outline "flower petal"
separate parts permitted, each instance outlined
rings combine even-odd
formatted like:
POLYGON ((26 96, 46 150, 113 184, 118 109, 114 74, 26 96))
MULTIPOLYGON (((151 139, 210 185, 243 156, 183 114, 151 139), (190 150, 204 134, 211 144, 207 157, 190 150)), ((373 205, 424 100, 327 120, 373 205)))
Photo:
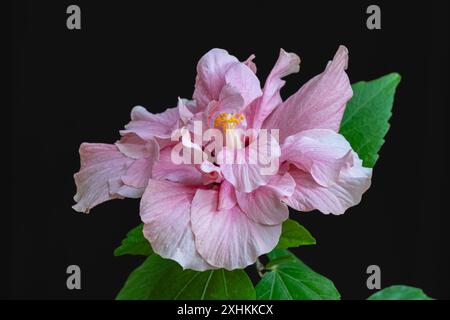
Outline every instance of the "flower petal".
POLYGON ((225 50, 216 48, 209 51, 199 60, 197 67, 197 74, 195 88, 193 96, 201 110, 206 107, 210 101, 214 100, 218 101, 220 93, 225 83, 225 74, 232 65, 239 62, 237 58, 231 55, 225 50))
POLYGON ((259 100, 255 101, 250 108, 251 109, 252 123, 251 127, 254 129, 259 129, 263 122, 278 105, 282 103, 282 99, 280 95, 280 89, 284 86, 285 82, 282 78, 290 74, 299 72, 300 66, 300 58, 294 53, 289 53, 281 49, 277 62, 271 71, 265 83, 262 96, 259 100))
POLYGON ((237 201, 240 207, 246 214, 249 218, 258 223, 269 225, 278 225, 288 218, 289 214, 288 207, 280 200, 285 200, 293 194, 295 187, 295 182, 291 176, 287 173, 283 175, 275 175, 267 185, 262 186, 250 193, 236 192, 237 201))
POLYGON ((234 188, 228 181, 225 180, 221 183, 218 196, 218 206, 217 211, 224 210, 228 210, 232 208, 236 205, 237 202, 235 189, 234 188))
POLYGON ((172 147, 165 147, 161 152, 159 161, 154 165, 153 170, 153 178, 159 180, 168 180, 173 182, 177 182, 182 184, 193 185, 203 185, 202 175, 200 171, 193 165, 187 164, 175 164, 171 159, 171 153, 173 149, 172 147))
POLYGON ((145 188, 149 179, 152 177, 152 169, 155 163, 155 159, 149 158, 140 158, 142 159, 135 160, 130 166, 122 177, 122 181, 127 185, 136 188, 145 188))
POLYGON ((143 139, 150 140, 155 137, 165 139, 169 139, 175 129, 179 127, 179 123, 180 117, 178 108, 170 108, 163 112, 158 114, 151 113, 141 106, 137 106, 132 109, 131 116, 131 121, 125 126, 125 130, 120 131, 121 135, 124 135, 128 133, 134 133, 143 139))
POLYGON ((282 146, 282 151, 281 162, 287 161, 298 167, 298 168, 310 173, 317 183, 323 186, 327 186, 332 184, 338 180, 341 169, 347 164, 348 160, 347 155, 352 152, 351 146, 343 136, 329 129, 314 129, 304 131, 288 137, 286 139, 282 146))
POLYGON ((236 113, 241 111, 245 106, 245 101, 239 90, 235 87, 228 84, 224 86, 219 98, 219 101, 213 100, 208 104, 205 111, 206 113, 206 118, 207 126, 213 128, 215 118, 221 113, 236 113))
POLYGON ((204 160, 202 164, 200 165, 200 169, 203 174, 202 175, 203 184, 206 185, 212 183, 221 183, 223 180, 223 176, 222 176, 220 168, 209 161, 208 160, 204 160))
POLYGON ((156 141, 153 139, 148 140, 148 141, 141 138, 135 133, 126 134, 118 141, 115 144, 120 151, 127 156, 134 159, 138 159, 144 157, 154 156, 154 155, 159 153, 159 147, 156 141))
MULTIPOLYGON (((122 182, 127 185, 134 188, 141 189, 146 187, 148 180, 152 175, 152 168, 159 158, 159 146, 155 139, 145 140, 134 133, 129 133, 122 137, 120 141, 116 142, 116 146, 122 153, 131 158, 136 159, 130 166, 122 177, 122 182)), ((110 184, 119 189, 121 188, 119 182, 113 182, 110 184)), ((124 193, 126 189, 122 189, 122 191, 116 191, 120 194, 124 193)), ((131 194, 135 194, 133 190, 131 194)))
POLYGON ((266 120, 263 125, 264 128, 275 128, 280 130, 280 142, 283 142, 285 138, 298 132, 310 129, 319 128, 329 129, 338 132, 346 104, 352 95, 352 91, 349 80, 345 72, 347 66, 348 56, 348 51, 344 46, 340 46, 334 57, 333 61, 329 63, 323 73, 315 77, 302 86, 299 91, 290 97, 283 103, 277 107, 271 115, 266 120))
POLYGON ((187 123, 194 117, 194 113, 189 109, 188 104, 190 101, 184 99, 178 98, 178 102, 177 107, 179 111, 179 115, 181 120, 186 124, 187 123))
POLYGON ((218 191, 214 190, 197 190, 197 191, 192 203, 191 217, 192 229, 194 233, 196 247, 201 256, 209 263, 219 268, 223 268, 230 270, 240 268, 244 268, 255 262, 257 257, 271 251, 278 243, 281 232, 281 225, 269 226, 256 223, 250 219, 240 210, 239 206, 234 206, 232 209, 217 211, 218 195, 218 191))
POLYGON ((77 187, 77 192, 73 199, 78 203, 72 207, 77 211, 88 213, 91 208, 103 202, 120 197, 119 195, 110 193, 109 184, 109 180, 115 177, 123 175, 134 160, 126 156, 119 151, 116 145, 93 143, 83 143, 80 147, 80 160, 81 164, 79 172, 74 175, 75 182, 77 187))
POLYGON ((225 147, 218 153, 216 160, 220 167, 224 178, 230 182, 238 191, 245 192, 251 192, 260 186, 265 185, 278 170, 280 152, 280 148, 275 138, 271 135, 267 138, 263 139, 262 134, 258 138, 262 140, 255 140, 249 144, 245 149, 238 149, 225 147))
POLYGON ((218 159, 224 158, 231 159, 235 159, 229 164, 224 162, 220 162, 221 171, 225 179, 231 183, 237 190, 244 192, 251 192, 260 186, 265 185, 270 178, 270 176, 262 174, 261 168, 258 164, 250 163, 245 159, 241 164, 237 159, 242 157, 238 156, 238 151, 236 149, 224 148, 219 152, 218 159))
POLYGON ((177 261, 183 268, 201 271, 213 268, 199 255, 195 247, 193 234, 191 228, 190 218, 191 202, 195 192, 195 188, 176 183, 165 181, 150 180, 141 201, 140 212, 141 219, 144 223, 144 235, 149 241, 154 251, 163 257, 177 261))
POLYGON ((225 75, 225 81, 227 85, 236 88, 239 93, 240 93, 244 100, 244 106, 246 106, 262 95, 262 91, 261 89, 259 80, 251 69, 243 63, 236 63, 231 66, 225 75))
POLYGON ((255 63, 252 61, 254 60, 256 56, 253 53, 244 63, 252 72, 256 74, 257 72, 257 67, 255 63))
POLYGON ((109 192, 112 196, 116 196, 121 199, 124 198, 132 198, 136 199, 141 198, 145 190, 145 187, 139 188, 132 187, 125 184, 120 176, 112 178, 108 181, 109 188, 109 192))
POLYGON ((322 186, 315 181, 310 174, 294 167, 288 170, 296 182, 296 186, 294 194, 285 202, 294 209, 301 211, 310 211, 316 209, 325 214, 331 213, 337 215, 342 214, 350 207, 358 204, 361 200, 362 195, 370 186, 371 181, 372 169, 368 168, 362 167, 362 162, 355 153, 352 153, 353 161, 352 165, 342 170, 338 182, 330 186, 326 187, 322 186))

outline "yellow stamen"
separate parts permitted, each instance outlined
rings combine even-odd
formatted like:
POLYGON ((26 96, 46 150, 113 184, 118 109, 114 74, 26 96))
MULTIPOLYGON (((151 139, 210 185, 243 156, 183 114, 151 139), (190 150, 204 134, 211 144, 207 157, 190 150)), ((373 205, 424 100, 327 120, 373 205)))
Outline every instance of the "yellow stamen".
POLYGON ((245 115, 238 113, 235 114, 231 113, 220 113, 216 118, 214 122, 214 127, 221 127, 225 131, 228 129, 233 129, 245 119, 245 115))

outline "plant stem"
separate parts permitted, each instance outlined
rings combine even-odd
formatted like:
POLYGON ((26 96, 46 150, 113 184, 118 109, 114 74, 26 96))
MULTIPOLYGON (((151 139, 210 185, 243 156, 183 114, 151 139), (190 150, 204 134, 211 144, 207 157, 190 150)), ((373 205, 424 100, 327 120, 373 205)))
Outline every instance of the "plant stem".
POLYGON ((264 266, 259 259, 260 258, 257 258, 256 263, 256 268, 258 275, 262 278, 264 275, 264 271, 265 267, 264 266))

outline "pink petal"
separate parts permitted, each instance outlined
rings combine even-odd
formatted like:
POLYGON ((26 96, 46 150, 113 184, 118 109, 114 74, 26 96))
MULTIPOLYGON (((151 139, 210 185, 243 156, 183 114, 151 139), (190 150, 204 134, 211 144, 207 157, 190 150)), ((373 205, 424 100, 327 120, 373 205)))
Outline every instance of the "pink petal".
POLYGON ((200 169, 203 174, 202 175, 203 184, 206 185, 212 183, 218 183, 222 182, 223 178, 220 168, 209 161, 205 160, 200 166, 200 169))
POLYGON ((355 153, 352 153, 353 163, 348 167, 342 170, 338 181, 333 185, 326 187, 322 186, 315 182, 311 175, 297 168, 291 168, 289 172, 296 182, 296 186, 294 194, 285 202, 290 206, 299 211, 310 211, 316 209, 325 214, 331 213, 337 215, 342 214, 350 207, 358 204, 361 200, 362 195, 370 186, 371 181, 372 169, 363 167, 361 161, 355 153))
POLYGON ((252 61, 255 59, 255 55, 253 53, 244 63, 252 72, 256 74, 257 73, 257 69, 256 64, 252 61))
POLYGON ((194 116, 194 115, 188 107, 186 103, 187 102, 180 98, 178 98, 178 102, 177 106, 179 111, 179 114, 181 119, 184 123, 188 123, 194 116))
POLYGON ((101 203, 111 199, 119 198, 120 195, 110 193, 109 184, 110 179, 120 176, 125 173, 128 168, 135 160, 128 157, 121 153, 115 145, 91 143, 83 143, 80 147, 80 160, 81 164, 80 171, 74 175, 75 182, 77 187, 77 192, 73 199, 78 203, 72 207, 77 211, 88 213, 91 208, 101 203))
POLYGON ((227 85, 236 88, 239 93, 240 93, 244 100, 244 106, 246 106, 262 95, 262 93, 259 80, 249 67, 248 67, 243 63, 236 63, 229 68, 225 75, 225 81, 227 85))
POLYGON ((130 166, 122 177, 122 181, 127 185, 136 188, 145 188, 149 179, 152 177, 152 169, 155 162, 155 158, 142 158, 135 161, 130 166))
POLYGON ((332 62, 328 64, 324 72, 309 81, 301 87, 299 91, 290 97, 283 103, 277 107, 271 115, 266 120, 263 125, 264 128, 273 128, 280 129, 280 142, 283 142, 286 137, 305 130, 317 128, 330 129, 338 132, 345 107, 352 95, 352 91, 348 77, 344 70, 346 69, 348 60, 348 51, 344 46, 340 46, 332 62))
POLYGON ((271 165, 269 165, 270 161, 278 164, 278 158, 280 155, 280 148, 274 137, 270 136, 264 149, 259 148, 259 142, 257 139, 244 149, 237 149, 225 147, 217 154, 217 161, 220 165, 223 176, 227 180, 239 191, 244 192, 250 192, 261 186, 266 184, 273 174, 277 173, 277 167, 275 172, 269 173, 271 165))
POLYGON ((212 49, 201 58, 197 66, 197 74, 195 88, 193 96, 200 108, 205 108, 210 101, 214 100, 218 101, 220 93, 225 83, 225 74, 232 65, 239 62, 237 58, 228 54, 228 52, 222 49, 212 49))
POLYGON ((124 198, 141 198, 145 190, 145 187, 139 188, 132 187, 125 184, 122 179, 121 177, 113 177, 115 178, 111 178, 108 182, 109 188, 109 192, 111 195, 121 199, 124 198))
POLYGON ((218 205, 217 209, 218 211, 231 209, 235 206, 237 202, 235 189, 234 188, 228 181, 225 180, 221 183, 218 195, 218 205))
MULTIPOLYGON (((155 139, 145 140, 134 133, 128 133, 122 137, 120 141, 116 142, 116 146, 122 153, 131 158, 136 159, 130 166, 122 177, 122 182, 128 186, 137 189, 145 189, 148 179, 150 179, 152 175, 152 169, 155 162, 158 161, 159 155, 159 146, 155 139)), ((127 194, 131 194, 134 196, 140 193, 132 189, 128 190, 117 181, 114 181, 109 183, 117 188, 115 193, 122 195, 127 194)))
POLYGON ((285 200, 293 194, 295 187, 295 182, 291 176, 287 173, 283 175, 275 175, 267 185, 262 186, 250 193, 236 192, 236 195, 239 206, 246 215, 255 222, 267 225, 278 225, 288 218, 289 214, 288 207, 280 200, 285 200))
POLYGON ((257 257, 271 251, 278 243, 281 232, 281 225, 272 226, 268 226, 256 223, 250 219, 236 206, 231 209, 225 210, 217 211, 218 197, 218 191, 214 190, 198 190, 192 202, 191 219, 192 229, 194 233, 195 243, 197 249, 201 256, 209 263, 219 268, 223 268, 230 270, 240 268, 244 268, 255 262, 257 257))
POLYGON ((174 182, 178 182, 183 184, 192 185, 203 185, 202 175, 200 171, 193 165, 185 164, 175 164, 171 159, 172 147, 165 147, 161 152, 159 161, 154 165, 153 170, 153 178, 159 180, 168 180, 174 182))
POLYGON ((288 75, 299 71, 300 59, 295 53, 289 53, 281 49, 280 52, 279 57, 275 65, 271 71, 265 83, 263 90, 263 94, 260 99, 253 104, 251 108, 253 115, 252 128, 259 129, 263 122, 278 105, 282 103, 282 99, 280 95, 280 89, 284 86, 285 82, 282 78, 288 75))
POLYGON ((127 156, 131 158, 137 159, 150 156, 150 155, 159 153, 159 147, 156 141, 152 139, 148 141, 141 138, 134 133, 125 134, 118 142, 114 143, 120 151, 127 156))
POLYGON ((352 152, 351 146, 343 136, 329 129, 314 129, 304 131, 288 137, 286 139, 282 146, 282 152, 281 161, 287 161, 298 167, 298 168, 310 173, 317 183, 323 186, 327 186, 332 184, 338 180, 341 169, 346 165, 348 161, 346 156, 352 152))
POLYGON ((210 101, 205 110, 207 119, 206 120, 208 127, 214 127, 214 121, 217 116, 221 113, 235 113, 239 112, 243 109, 245 105, 245 101, 238 89, 230 85, 225 85, 222 90, 218 101, 214 100, 210 101))
POLYGON ((228 164, 224 163, 220 163, 221 171, 225 179, 231 183, 237 190, 244 192, 250 192, 254 190, 260 186, 265 185, 270 178, 271 177, 267 175, 263 175, 261 171, 261 167, 257 164, 251 164, 246 160, 242 163, 238 163, 238 159, 239 157, 236 149, 223 148, 218 155, 218 159, 222 158, 233 159, 232 163, 228 164))
POLYGON ((193 234, 191 228, 190 218, 191 202, 195 193, 195 189, 181 184, 164 181, 150 180, 141 201, 140 214, 141 218, 144 223, 144 235, 149 241, 154 251, 162 257, 177 261, 183 268, 201 271, 214 268, 202 260, 195 247, 193 234))
POLYGON ((150 140, 155 137, 165 139, 170 138, 173 132, 179 125, 179 121, 180 117, 178 108, 170 108, 162 113, 157 114, 153 114, 149 112, 144 108, 140 106, 137 106, 132 109, 131 116, 131 120, 120 133, 124 135, 128 133, 134 133, 143 139, 150 140))

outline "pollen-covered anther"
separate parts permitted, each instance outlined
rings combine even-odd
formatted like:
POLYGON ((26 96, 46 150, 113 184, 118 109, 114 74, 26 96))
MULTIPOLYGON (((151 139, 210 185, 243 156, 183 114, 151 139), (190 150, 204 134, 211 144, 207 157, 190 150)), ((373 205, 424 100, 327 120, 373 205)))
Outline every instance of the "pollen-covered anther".
POLYGON ((233 129, 243 121, 245 120, 245 116, 243 114, 237 113, 220 113, 216 118, 214 122, 214 127, 220 127, 224 130, 231 129, 233 129))

